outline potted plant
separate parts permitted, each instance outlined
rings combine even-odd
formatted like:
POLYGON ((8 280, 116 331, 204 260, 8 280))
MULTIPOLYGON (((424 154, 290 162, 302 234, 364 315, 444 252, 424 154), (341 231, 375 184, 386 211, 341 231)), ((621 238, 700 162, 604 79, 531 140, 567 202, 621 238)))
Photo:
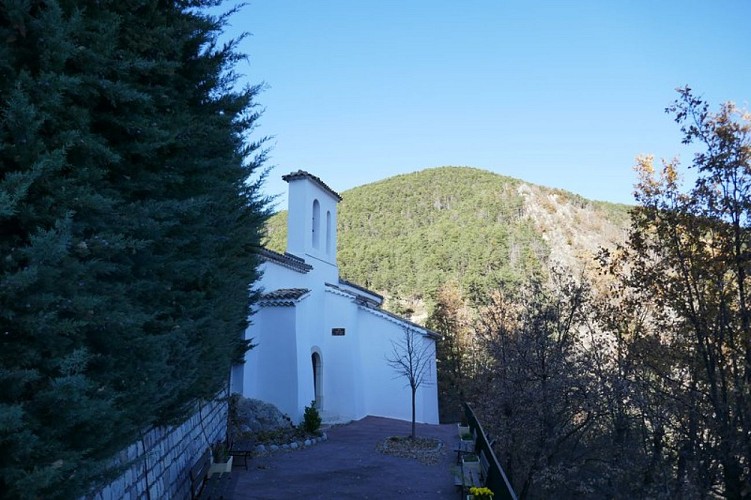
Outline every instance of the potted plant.
POLYGON ((468 424, 459 423, 457 424, 458 430, 458 435, 461 437, 466 434, 470 434, 470 429, 468 424))
POLYGON ((209 475, 216 473, 220 474, 225 473, 231 473, 232 470, 233 458, 229 453, 228 448, 224 442, 218 441, 212 445, 211 449, 212 451, 212 463, 209 471, 209 475))
POLYGON ((475 443, 473 435, 468 432, 460 434, 460 441, 458 449, 461 452, 467 452, 474 451, 475 443))

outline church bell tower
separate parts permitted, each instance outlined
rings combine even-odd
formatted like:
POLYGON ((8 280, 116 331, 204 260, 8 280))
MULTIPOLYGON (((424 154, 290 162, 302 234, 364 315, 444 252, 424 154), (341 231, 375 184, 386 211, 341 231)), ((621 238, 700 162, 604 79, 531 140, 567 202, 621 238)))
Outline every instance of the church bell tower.
POLYGON ((281 177, 289 184, 288 197, 288 221, 287 252, 304 259, 315 266, 311 259, 319 261, 337 268, 337 204, 342 198, 319 178, 307 172, 300 170, 281 177))

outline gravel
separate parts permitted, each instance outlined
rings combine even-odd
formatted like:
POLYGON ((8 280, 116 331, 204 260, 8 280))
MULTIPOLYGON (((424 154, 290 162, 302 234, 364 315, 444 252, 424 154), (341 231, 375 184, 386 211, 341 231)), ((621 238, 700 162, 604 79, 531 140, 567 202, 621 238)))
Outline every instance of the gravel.
POLYGON ((384 454, 405 458, 414 459, 429 465, 436 464, 441 456, 445 453, 443 442, 441 440, 430 438, 415 438, 414 440, 408 437, 396 436, 392 436, 379 443, 376 447, 377 451, 384 454))

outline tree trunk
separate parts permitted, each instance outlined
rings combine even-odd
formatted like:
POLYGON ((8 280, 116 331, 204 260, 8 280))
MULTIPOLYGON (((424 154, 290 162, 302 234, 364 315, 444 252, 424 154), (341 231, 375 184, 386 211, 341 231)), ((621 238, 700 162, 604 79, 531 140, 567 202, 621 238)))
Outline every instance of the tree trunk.
POLYGON ((414 440, 416 437, 415 420, 416 412, 415 403, 416 391, 416 387, 412 387, 411 393, 412 413, 411 437, 414 440))
POLYGON ((724 496, 729 499, 740 499, 745 496, 743 491, 742 466, 733 455, 729 437, 726 437, 724 442, 720 444, 720 452, 722 456, 720 461, 723 467, 724 496))

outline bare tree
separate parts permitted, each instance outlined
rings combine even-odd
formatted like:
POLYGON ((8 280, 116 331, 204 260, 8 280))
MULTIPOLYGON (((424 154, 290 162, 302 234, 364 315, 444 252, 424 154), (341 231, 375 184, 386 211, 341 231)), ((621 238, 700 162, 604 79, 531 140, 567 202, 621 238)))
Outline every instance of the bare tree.
POLYGON ((691 166, 697 172, 694 186, 687 189, 682 186, 679 161, 664 162, 661 171, 656 171, 652 157, 641 157, 636 167, 639 178, 635 193, 638 205, 632 212, 632 228, 626 247, 631 285, 666 313, 653 319, 658 328, 643 338, 650 344, 647 356, 662 348, 669 356, 649 357, 650 387, 658 386, 665 391, 666 408, 675 408, 675 416, 666 422, 665 435, 675 457, 675 497, 716 495, 728 498, 743 498, 751 492, 751 327, 751 276, 749 272, 751 237, 751 115, 730 103, 723 104, 717 112, 710 112, 708 104, 687 88, 677 89, 681 97, 666 110, 673 114, 683 133, 683 143, 698 146, 691 166))
POLYGON ((392 342, 392 352, 386 359, 389 365, 397 372, 398 376, 406 378, 411 391, 412 422, 411 433, 411 439, 415 439, 416 435, 415 426, 415 419, 416 411, 415 402, 417 389, 429 380, 434 352, 434 343, 426 339, 424 335, 411 328, 404 328, 404 334, 401 340, 392 342))

